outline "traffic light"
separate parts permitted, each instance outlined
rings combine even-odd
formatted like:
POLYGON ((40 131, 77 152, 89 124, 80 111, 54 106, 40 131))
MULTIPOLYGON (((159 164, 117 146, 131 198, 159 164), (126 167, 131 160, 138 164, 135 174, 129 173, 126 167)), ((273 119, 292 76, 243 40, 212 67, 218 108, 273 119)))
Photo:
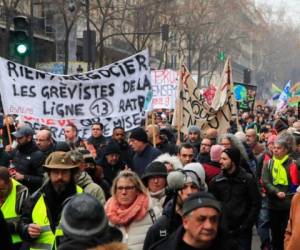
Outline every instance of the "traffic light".
POLYGON ((30 53, 30 23, 27 17, 25 16, 15 16, 14 18, 13 16, 14 30, 14 38, 13 42, 14 50, 14 55, 20 57, 25 57, 29 55, 30 53))
POLYGON ((226 57, 225 52, 226 51, 220 51, 218 54, 218 59, 222 61, 225 61, 225 55, 226 57))
POLYGON ((161 37, 162 41, 168 41, 169 39, 169 25, 167 24, 163 24, 161 27, 161 37))

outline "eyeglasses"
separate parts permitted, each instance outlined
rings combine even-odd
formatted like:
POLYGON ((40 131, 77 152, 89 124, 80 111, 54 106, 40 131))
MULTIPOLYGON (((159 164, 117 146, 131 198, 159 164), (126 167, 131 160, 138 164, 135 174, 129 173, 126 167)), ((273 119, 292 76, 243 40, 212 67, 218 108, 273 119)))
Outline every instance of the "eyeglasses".
POLYGON ((135 189, 135 186, 119 186, 115 189, 117 189, 117 191, 123 191, 123 190, 127 191, 131 191, 135 189))
POLYGON ((201 143, 201 146, 205 146, 210 147, 212 146, 209 144, 201 143))

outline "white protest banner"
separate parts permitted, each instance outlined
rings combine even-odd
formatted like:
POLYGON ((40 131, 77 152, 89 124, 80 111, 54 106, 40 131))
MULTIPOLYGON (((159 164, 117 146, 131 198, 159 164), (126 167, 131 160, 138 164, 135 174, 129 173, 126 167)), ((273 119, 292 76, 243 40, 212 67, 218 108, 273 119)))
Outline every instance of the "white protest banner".
POLYGON ((111 118, 97 118, 77 120, 71 119, 62 119, 58 120, 47 118, 36 118, 29 116, 21 116, 20 119, 21 122, 25 122, 31 125, 35 130, 39 130, 43 126, 47 126, 51 131, 54 139, 58 141, 65 141, 64 132, 64 127, 69 124, 75 124, 78 130, 78 134, 81 138, 86 139, 91 135, 91 127, 92 123, 96 122, 100 122, 104 125, 103 133, 105 137, 112 135, 113 129, 115 127, 121 126, 127 131, 131 130, 137 127, 140 127, 143 119, 145 119, 145 112, 140 112, 142 113, 137 113, 129 115, 124 115, 119 117, 111 118))
POLYGON ((232 69, 229 60, 228 60, 225 65, 221 80, 217 87, 217 90, 211 106, 208 105, 200 90, 191 76, 186 66, 182 65, 181 70, 179 84, 179 91, 175 109, 175 115, 173 121, 174 126, 180 127, 181 132, 187 134, 189 125, 195 125, 204 130, 209 127, 217 129, 221 133, 226 132, 229 127, 229 123, 232 118, 236 116, 236 106, 232 91, 233 84, 231 75, 232 73, 232 69))
POLYGON ((41 118, 64 119, 87 119, 99 117, 103 118, 114 117, 139 113, 143 111, 144 101, 149 90, 151 90, 151 80, 148 51, 145 50, 132 56, 101 68, 84 73, 72 75, 57 75, 40 71, 0 58, 0 88, 4 111, 7 114, 26 115, 41 118))
POLYGON ((174 109, 175 107, 176 94, 178 85, 178 73, 175 71, 168 69, 165 69, 161 70, 155 70, 151 71, 151 83, 153 92, 152 103, 152 109, 174 109))

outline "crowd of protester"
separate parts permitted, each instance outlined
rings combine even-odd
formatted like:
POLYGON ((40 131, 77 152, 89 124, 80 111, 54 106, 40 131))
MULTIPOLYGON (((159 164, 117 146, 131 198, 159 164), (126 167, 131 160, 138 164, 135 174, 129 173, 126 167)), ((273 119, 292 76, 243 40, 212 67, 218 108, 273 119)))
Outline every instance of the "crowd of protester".
POLYGON ((91 124, 91 136, 86 139, 80 138, 75 125, 69 124, 64 127, 65 141, 56 141, 49 128, 45 126, 36 131, 28 124, 20 122, 12 116, 5 117, 2 130, 2 145, 0 152, 0 249, 15 250, 36 249, 83 250, 87 249, 140 250, 177 250, 215 249, 251 250, 253 233, 256 229, 262 250, 299 249, 300 213, 299 199, 300 195, 300 177, 299 173, 300 159, 300 120, 292 107, 281 113, 276 113, 269 107, 257 106, 254 111, 240 112, 238 117, 230 123, 227 133, 220 134, 217 129, 211 128, 204 130, 196 126, 189 126, 187 135, 179 134, 171 125, 167 115, 162 112, 156 112, 155 120, 144 127, 139 127, 127 132, 121 127, 114 127, 112 137, 103 136, 104 126, 98 122, 91 124))

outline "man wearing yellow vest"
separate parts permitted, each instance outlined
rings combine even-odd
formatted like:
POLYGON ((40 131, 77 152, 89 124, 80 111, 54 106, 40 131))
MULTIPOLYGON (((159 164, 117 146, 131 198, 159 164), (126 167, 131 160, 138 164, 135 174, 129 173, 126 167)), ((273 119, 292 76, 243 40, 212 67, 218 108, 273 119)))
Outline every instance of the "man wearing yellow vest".
POLYGON ((10 177, 8 169, 5 167, 0 166, 0 207, 7 224, 12 237, 13 246, 15 250, 19 249, 21 247, 22 241, 17 232, 17 225, 20 217, 21 207, 24 201, 28 196, 28 189, 24 186, 15 180, 10 177))
POLYGON ((65 201, 77 193, 82 192, 82 189, 75 184, 74 178, 79 168, 79 163, 73 151, 65 152, 58 151, 50 154, 47 159, 44 166, 49 178, 49 180, 26 201, 22 210, 22 213, 19 225, 19 231, 20 235, 24 241, 28 242, 30 250, 45 249, 46 250, 56 249, 59 244, 59 240, 63 233, 60 227, 60 218, 63 206, 65 201))

